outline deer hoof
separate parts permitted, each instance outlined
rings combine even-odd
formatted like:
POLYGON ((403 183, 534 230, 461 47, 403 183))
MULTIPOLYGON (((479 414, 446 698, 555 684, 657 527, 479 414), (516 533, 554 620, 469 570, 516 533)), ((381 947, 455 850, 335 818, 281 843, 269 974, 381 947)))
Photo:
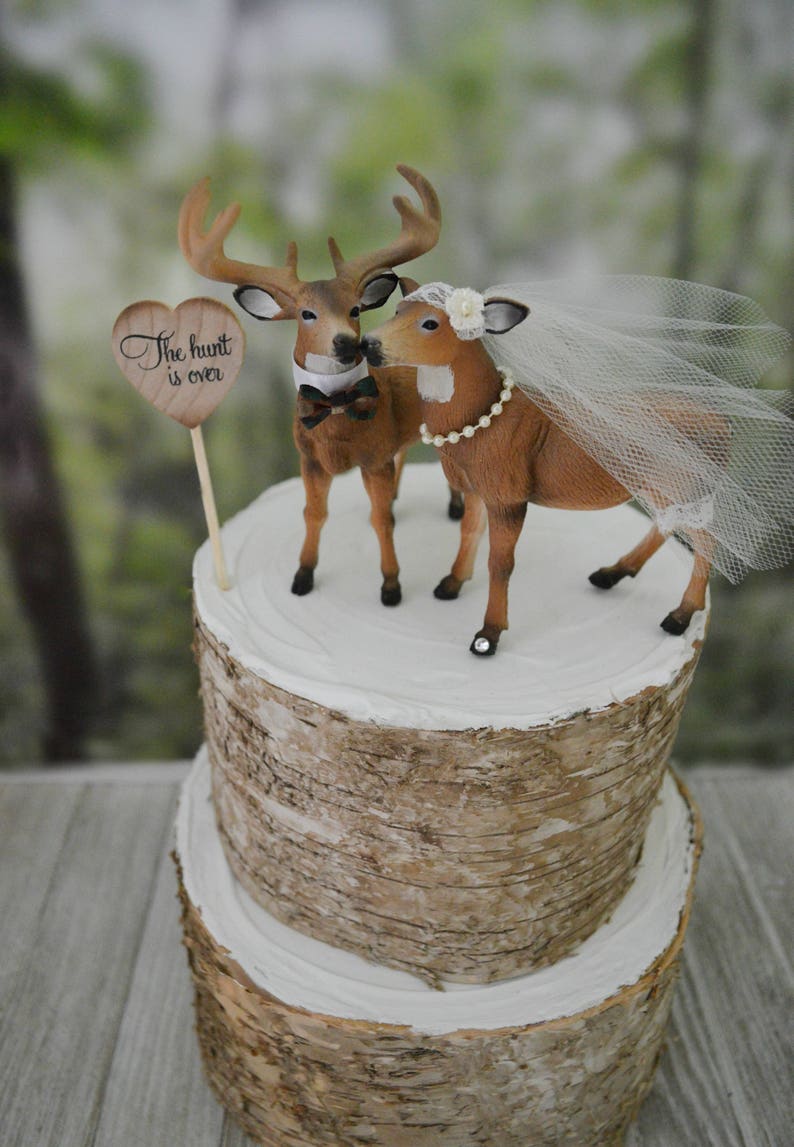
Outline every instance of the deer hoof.
POLYGON ((291 588, 291 592, 299 596, 303 596, 309 593, 313 589, 314 581, 314 573, 313 569, 306 567, 299 567, 294 577, 291 588))
POLYGON ((459 521, 463 518, 464 512, 464 505, 462 496, 458 495, 457 497, 453 496, 450 500, 448 506, 448 517, 454 521, 459 521))
POLYGON ((495 654, 497 647, 497 640, 491 639, 481 632, 475 636, 470 646, 470 651, 478 656, 491 656, 495 654))
POLYGON ((683 634, 687 629, 691 619, 691 615, 687 615, 677 610, 673 610, 667 615, 660 624, 662 629, 672 635, 678 636, 683 634))
POLYGON ((401 600, 401 588, 398 583, 397 585, 388 587, 384 586, 381 589, 381 601, 384 606, 395 606, 399 604, 401 600))
POLYGON ((608 567, 604 567, 595 571, 589 575, 589 579, 590 583, 598 588, 606 590, 611 588, 619 582, 626 574, 613 568, 608 567))
POLYGON ((461 583, 451 574, 444 577, 435 588, 433 592, 435 597, 440 600, 453 600, 458 597, 461 587, 461 583))

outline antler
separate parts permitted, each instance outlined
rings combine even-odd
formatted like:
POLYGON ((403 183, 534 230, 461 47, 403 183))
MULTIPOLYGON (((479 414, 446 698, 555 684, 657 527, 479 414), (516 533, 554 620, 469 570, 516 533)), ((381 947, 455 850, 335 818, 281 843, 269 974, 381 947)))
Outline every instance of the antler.
POLYGON ((254 285, 262 287, 273 293, 282 304, 294 301, 296 290, 300 283, 297 273, 297 245, 292 241, 288 246, 285 267, 269 267, 241 262, 227 257, 224 252, 223 243, 240 215, 241 206, 233 202, 218 214, 207 233, 202 231, 203 220, 210 201, 210 179, 206 177, 195 185, 186 195, 180 208, 178 232, 180 248, 189 264, 202 275, 212 280, 240 285, 254 285))
POLYGON ((438 241, 441 221, 441 210, 437 195, 429 181, 416 170, 406 165, 398 165, 397 170, 418 194, 422 204, 422 210, 418 209, 405 196, 395 196, 393 202, 402 220, 401 234, 388 246, 368 254, 361 255, 346 262, 334 238, 329 238, 328 244, 337 276, 351 279, 358 284, 374 271, 389 269, 411 260, 433 248, 438 241))

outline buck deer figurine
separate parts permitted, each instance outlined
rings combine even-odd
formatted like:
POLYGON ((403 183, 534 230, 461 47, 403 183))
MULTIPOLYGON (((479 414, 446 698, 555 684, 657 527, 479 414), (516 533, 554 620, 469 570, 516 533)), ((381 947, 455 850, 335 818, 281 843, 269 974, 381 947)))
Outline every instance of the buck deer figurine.
MULTIPOLYGON (((418 194, 422 208, 415 207, 406 197, 396 196, 393 202, 401 218, 401 234, 388 246, 345 260, 334 238, 327 240, 336 276, 330 280, 302 281, 297 274, 297 245, 290 242, 284 267, 270 267, 239 262, 226 256, 222 245, 241 212, 237 203, 224 208, 206 233, 201 229, 210 198, 209 180, 200 181, 184 198, 179 217, 179 241, 184 256, 193 268, 209 279, 236 284, 235 299, 250 315, 261 320, 295 320, 298 325, 292 365, 298 393, 293 435, 301 456, 301 471, 305 489, 305 538, 291 589, 302 596, 313 589, 321 529, 327 517, 328 492, 333 477, 358 465, 370 500, 371 521, 379 540, 382 576, 381 599, 386 606, 400 602, 399 568, 394 544, 392 507, 407 446, 418 439, 421 410, 413 368, 371 371, 360 353, 360 313, 383 305, 400 281, 392 269, 428 251, 437 243, 440 227, 440 207, 433 187, 418 171, 403 165, 396 169, 418 194)), ((461 496, 452 492, 449 516, 461 518, 461 496)))
POLYGON ((742 369, 747 378, 762 372, 761 357, 774 361, 789 338, 749 301, 709 288, 665 280, 613 278, 625 296, 613 322, 603 310, 563 309, 550 288, 551 304, 538 306, 502 295, 512 288, 493 288, 486 296, 438 283, 416 288, 399 303, 396 316, 363 338, 362 347, 371 366, 415 365, 423 412, 422 440, 437 447, 447 481, 466 496, 459 549, 451 569, 434 590, 437 599, 454 599, 470 576, 487 515, 490 536, 488 601, 484 619, 469 648, 479 656, 493 655, 508 623, 508 585, 528 503, 571 510, 594 510, 616 506, 636 496, 655 515, 654 525, 639 544, 616 562, 589 575, 593 585, 608 590, 625 576, 634 577, 672 531, 683 535, 694 551, 693 571, 680 602, 660 623, 671 634, 683 634, 695 612, 704 608, 710 566, 718 554, 729 577, 745 564, 781 564, 791 549, 791 483, 784 466, 778 477, 768 462, 794 458, 792 422, 766 401, 769 396, 720 382, 714 371, 720 370, 735 383, 742 369), (742 417, 765 427, 764 461, 746 451, 738 475, 727 476, 731 432, 742 417), (724 320, 727 306, 743 305, 748 315, 731 347, 724 320), (702 314, 706 303, 720 320, 711 324, 690 318, 693 291, 702 314), (648 315, 637 301, 643 291, 667 305, 648 315), (492 354, 515 369, 497 369, 492 354), (681 288, 691 288, 684 306, 681 288))

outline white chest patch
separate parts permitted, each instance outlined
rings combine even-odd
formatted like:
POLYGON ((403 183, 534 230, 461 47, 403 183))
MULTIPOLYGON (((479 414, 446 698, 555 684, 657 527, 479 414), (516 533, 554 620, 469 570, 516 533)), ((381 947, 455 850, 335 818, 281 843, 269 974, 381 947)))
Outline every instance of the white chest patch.
POLYGON ((417 371, 417 388, 422 399, 432 402, 448 402, 454 394, 454 374, 449 366, 418 366, 417 371))
POLYGON ((333 358, 308 352, 305 357, 305 366, 306 370, 319 374, 332 375, 346 373, 350 368, 333 358))
POLYGON ((368 363, 364 360, 350 368, 328 357, 309 353, 306 357, 306 367, 300 367, 293 359, 292 363, 293 379, 297 390, 304 384, 313 386, 329 396, 346 389, 367 376, 369 372, 368 363))

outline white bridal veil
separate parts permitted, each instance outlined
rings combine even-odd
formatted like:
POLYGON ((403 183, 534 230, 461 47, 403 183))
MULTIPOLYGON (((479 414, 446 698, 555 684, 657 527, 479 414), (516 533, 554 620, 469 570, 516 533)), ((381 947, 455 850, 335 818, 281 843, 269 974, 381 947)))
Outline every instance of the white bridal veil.
POLYGON ((500 297, 528 305, 529 316, 503 335, 477 332, 497 365, 510 369, 518 386, 577 443, 628 489, 665 533, 674 533, 705 554, 732 582, 740 579, 748 567, 769 568, 786 563, 794 548, 794 424, 788 412, 794 408, 788 393, 757 388, 755 384, 791 342, 788 333, 771 322, 753 300, 722 290, 682 281, 638 276, 611 276, 583 282, 558 280, 493 286, 482 295, 436 283, 412 295, 448 309, 463 338, 473 337, 472 297, 482 305, 500 297))

